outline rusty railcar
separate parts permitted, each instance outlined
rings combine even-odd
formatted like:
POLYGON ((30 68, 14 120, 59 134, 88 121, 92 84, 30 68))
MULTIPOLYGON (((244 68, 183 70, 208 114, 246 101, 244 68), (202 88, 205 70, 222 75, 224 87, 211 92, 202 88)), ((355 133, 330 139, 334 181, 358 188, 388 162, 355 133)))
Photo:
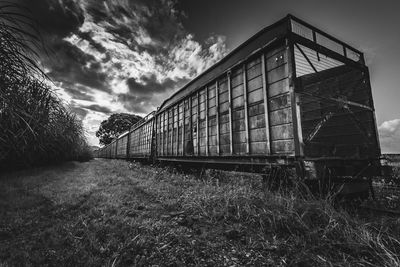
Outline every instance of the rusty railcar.
POLYGON ((162 161, 208 165, 215 168, 240 169, 259 172, 264 172, 273 167, 295 168, 299 176, 313 180, 328 173, 333 176, 357 178, 374 174, 379 166, 380 147, 378 138, 368 69, 362 52, 289 14, 283 19, 260 31, 221 60, 164 101, 151 118, 133 127, 128 136, 126 158, 144 157, 162 161), (146 153, 131 153, 136 149, 140 149, 145 145, 146 153), (138 138, 136 144, 132 138, 138 138), (139 128, 144 134, 138 133, 139 128))

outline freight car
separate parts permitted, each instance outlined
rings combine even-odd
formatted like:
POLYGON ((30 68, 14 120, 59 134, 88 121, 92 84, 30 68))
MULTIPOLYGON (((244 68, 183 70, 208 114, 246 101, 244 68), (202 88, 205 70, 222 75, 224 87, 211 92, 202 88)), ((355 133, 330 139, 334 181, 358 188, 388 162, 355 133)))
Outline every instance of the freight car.
POLYGON ((132 129, 98 152, 99 157, 155 160, 161 162, 176 162, 180 164, 205 165, 210 167, 266 173, 272 169, 296 169, 297 175, 307 181, 332 182, 342 185, 342 193, 368 192, 368 183, 364 178, 375 174, 379 169, 380 146, 378 138, 368 69, 362 52, 293 16, 289 15, 281 20, 262 30, 242 44, 221 60, 164 101, 158 109, 136 124, 132 129))

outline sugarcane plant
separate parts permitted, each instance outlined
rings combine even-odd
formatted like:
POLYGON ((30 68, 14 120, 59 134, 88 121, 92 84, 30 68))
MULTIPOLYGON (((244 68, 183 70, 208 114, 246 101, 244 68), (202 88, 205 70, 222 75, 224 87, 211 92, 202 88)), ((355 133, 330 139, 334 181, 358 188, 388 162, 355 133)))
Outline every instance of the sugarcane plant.
POLYGON ((88 156, 88 150, 81 122, 76 117, 57 96, 51 87, 51 81, 40 65, 41 57, 48 56, 37 26, 26 8, 18 4, 0 0, 0 169, 8 168, 25 167, 79 158, 84 154, 88 156))

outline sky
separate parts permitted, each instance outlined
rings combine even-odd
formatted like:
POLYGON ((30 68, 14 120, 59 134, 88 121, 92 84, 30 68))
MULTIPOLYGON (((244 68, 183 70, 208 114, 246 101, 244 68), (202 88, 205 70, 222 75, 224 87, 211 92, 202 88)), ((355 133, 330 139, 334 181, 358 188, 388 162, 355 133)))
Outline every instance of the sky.
POLYGON ((95 133, 101 121, 113 113, 124 112, 144 115, 154 110, 169 96, 261 29, 275 22, 290 13, 304 20, 364 52, 369 67, 378 128, 383 153, 400 153, 400 87, 400 54, 399 7, 396 0, 337 0, 333 1, 321 0, 308 1, 292 0, 257 0, 245 1, 223 0, 56 0, 15 0, 23 3, 32 11, 32 15, 41 27, 46 46, 50 52, 48 56, 42 58, 44 69, 52 80, 56 91, 82 121, 87 133, 88 140, 91 145, 99 145, 95 133))

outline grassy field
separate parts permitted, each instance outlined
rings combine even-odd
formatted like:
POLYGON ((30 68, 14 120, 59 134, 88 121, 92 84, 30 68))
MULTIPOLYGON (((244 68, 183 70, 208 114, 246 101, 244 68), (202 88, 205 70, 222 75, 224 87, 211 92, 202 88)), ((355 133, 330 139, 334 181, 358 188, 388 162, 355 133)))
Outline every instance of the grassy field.
POLYGON ((400 222, 399 218, 379 217, 369 214, 356 214, 334 209, 328 201, 309 198, 293 193, 272 193, 264 189, 259 176, 205 170, 198 174, 183 174, 171 169, 113 160, 96 159, 85 163, 71 162, 61 165, 4 174, 0 177, 0 266, 212 266, 400 266, 400 222))

